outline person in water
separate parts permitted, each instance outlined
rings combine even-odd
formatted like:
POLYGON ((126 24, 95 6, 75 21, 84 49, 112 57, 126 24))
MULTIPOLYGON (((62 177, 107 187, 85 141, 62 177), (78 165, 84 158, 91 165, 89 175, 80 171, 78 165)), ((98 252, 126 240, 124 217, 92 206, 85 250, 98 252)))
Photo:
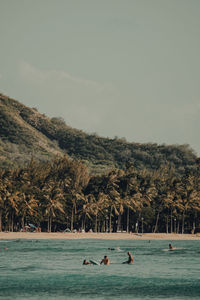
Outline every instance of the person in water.
POLYGON ((173 250, 174 249, 170 243, 169 246, 169 250, 173 250))
POLYGON ((104 257, 100 263, 101 265, 103 263, 105 265, 110 265, 110 261, 107 256, 104 256, 104 257))
POLYGON ((91 262, 89 262, 85 259, 84 258, 83 265, 91 265, 91 262))
POLYGON ((117 248, 109 248, 107 249, 112 251, 115 250, 120 251, 120 247, 115 247, 117 248))
POLYGON ((126 253, 128 254, 128 261, 126 261, 122 264, 133 264, 133 257, 131 253, 130 252, 126 253))

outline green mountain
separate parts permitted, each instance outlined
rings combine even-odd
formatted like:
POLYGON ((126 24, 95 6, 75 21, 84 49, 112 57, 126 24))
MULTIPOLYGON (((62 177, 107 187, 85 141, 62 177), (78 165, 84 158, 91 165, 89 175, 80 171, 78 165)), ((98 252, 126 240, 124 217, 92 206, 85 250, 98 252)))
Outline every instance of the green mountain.
POLYGON ((67 154, 71 157, 85 161, 91 170, 99 173, 111 168, 125 168, 127 164, 133 163, 136 169, 156 169, 165 164, 173 165, 180 174, 186 168, 193 168, 196 163, 197 158, 193 150, 187 145, 162 145, 147 143, 148 144, 134 143, 130 143, 123 139, 116 138, 114 139, 105 138, 92 134, 87 134, 82 131, 67 126, 63 120, 59 118, 50 118, 38 112, 37 109, 27 107, 21 103, 0 93, 0 166, 4 168, 20 166, 29 161, 33 157, 39 160, 47 160, 57 155, 67 154))

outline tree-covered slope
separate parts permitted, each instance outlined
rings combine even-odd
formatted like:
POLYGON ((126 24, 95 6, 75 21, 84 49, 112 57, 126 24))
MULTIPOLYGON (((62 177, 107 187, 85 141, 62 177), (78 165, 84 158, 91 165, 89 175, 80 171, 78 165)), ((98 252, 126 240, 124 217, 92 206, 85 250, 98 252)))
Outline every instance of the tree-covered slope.
POLYGON ((97 172, 101 172, 108 168, 124 168, 128 163, 132 162, 137 169, 155 169, 167 163, 173 165, 178 172, 182 172, 185 168, 193 168, 196 162, 197 157, 191 148, 187 145, 166 145, 131 143, 127 142, 123 139, 111 139, 87 134, 82 131, 67 126, 64 121, 58 118, 50 118, 40 113, 35 109, 27 107, 19 102, 4 95, 0 94, 0 166, 14 166, 21 165, 29 160, 33 156, 40 160, 46 160, 57 154, 60 155, 66 153, 70 156, 85 161, 91 169, 97 172))
POLYGON ((45 160, 51 158, 57 154, 63 154, 62 150, 55 143, 39 130, 32 126, 31 122, 39 122, 37 121, 47 118, 40 114, 35 110, 30 108, 25 107, 24 105, 14 100, 0 94, 0 165, 6 167, 18 166, 30 160, 32 156, 40 160, 45 160), (29 113, 29 123, 24 116, 25 112, 29 113))

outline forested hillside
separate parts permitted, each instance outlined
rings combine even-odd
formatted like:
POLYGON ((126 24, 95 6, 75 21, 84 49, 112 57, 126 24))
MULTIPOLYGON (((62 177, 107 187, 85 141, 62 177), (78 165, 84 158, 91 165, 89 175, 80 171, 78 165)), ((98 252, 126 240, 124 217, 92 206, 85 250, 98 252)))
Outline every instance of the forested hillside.
POLYGON ((16 231, 28 229, 29 223, 34 224, 43 231, 61 231, 69 227, 71 231, 77 229, 104 232, 128 231, 141 232, 171 232, 180 233, 200 231, 200 161, 188 146, 129 143, 122 139, 110 139, 87 134, 66 125, 64 121, 57 118, 49 118, 39 113, 36 109, 27 107, 17 101, 0 94, 0 230, 16 231))
POLYGON ((82 131, 67 126, 63 120, 59 118, 50 118, 40 113, 34 108, 29 108, 19 102, 4 95, 0 94, 0 166, 6 168, 20 166, 29 161, 33 157, 38 160, 43 161, 50 160, 53 156, 67 154, 71 157, 84 161, 91 171, 98 173, 102 173, 106 170, 114 168, 125 169, 129 163, 133 163, 136 170, 142 170, 145 168, 149 170, 157 170, 160 166, 168 164, 174 167, 178 173, 183 173, 185 168, 192 169, 195 167, 197 157, 189 145, 160 145, 148 143, 143 144, 132 142, 128 142, 124 139, 117 138, 111 139, 85 133, 82 131))

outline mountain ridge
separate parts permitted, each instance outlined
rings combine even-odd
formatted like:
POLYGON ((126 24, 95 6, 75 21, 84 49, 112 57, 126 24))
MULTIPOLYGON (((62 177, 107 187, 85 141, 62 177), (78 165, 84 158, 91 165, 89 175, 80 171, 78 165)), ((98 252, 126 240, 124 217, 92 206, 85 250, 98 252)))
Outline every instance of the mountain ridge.
POLYGON ((40 113, 34 108, 30 108, 16 100, 0 93, 0 166, 6 168, 20 166, 30 160, 33 156, 39 160, 46 160, 50 159, 56 155, 62 155, 67 154, 71 157, 84 161, 92 171, 99 173, 111 168, 120 168, 124 169, 128 163, 133 163, 136 169, 156 169, 165 164, 173 165, 178 172, 182 172, 186 168, 193 168, 197 159, 196 155, 189 145, 160 145, 149 143, 142 143, 128 142, 124 139, 115 138, 113 139, 101 137, 95 134, 88 134, 82 131, 69 126, 60 118, 50 118, 45 115, 40 113))

